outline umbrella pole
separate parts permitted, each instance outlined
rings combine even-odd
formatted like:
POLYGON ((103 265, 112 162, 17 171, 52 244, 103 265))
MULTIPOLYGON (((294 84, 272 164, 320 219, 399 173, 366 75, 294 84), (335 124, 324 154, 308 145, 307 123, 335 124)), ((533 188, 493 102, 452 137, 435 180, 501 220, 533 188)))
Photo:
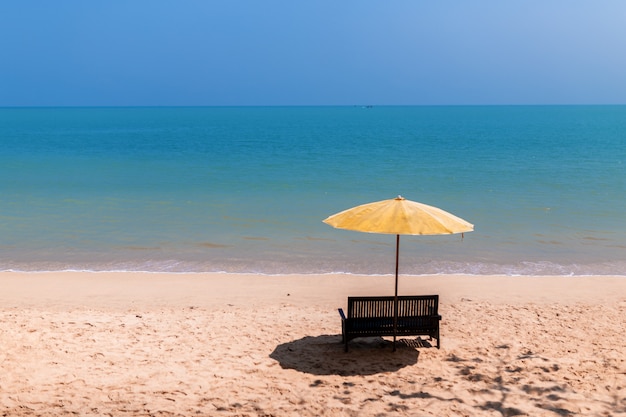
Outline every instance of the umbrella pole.
POLYGON ((394 312, 393 335, 393 351, 396 351, 397 322, 398 318, 398 283, 399 261, 399 254, 400 236, 401 235, 397 234, 396 239, 396 254, 395 277, 395 283, 394 306, 394 312))

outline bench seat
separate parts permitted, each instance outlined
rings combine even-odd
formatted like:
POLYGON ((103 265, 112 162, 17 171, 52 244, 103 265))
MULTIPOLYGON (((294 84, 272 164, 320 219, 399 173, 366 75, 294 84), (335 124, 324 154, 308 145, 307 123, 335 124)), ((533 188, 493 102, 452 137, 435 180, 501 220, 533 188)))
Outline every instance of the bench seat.
POLYGON ((437 348, 440 348, 439 325, 442 317, 438 314, 438 295, 398 296, 398 313, 397 326, 394 332, 394 296, 358 297, 348 297, 348 316, 344 314, 343 309, 338 309, 342 319, 342 340, 345 345, 345 350, 348 351, 348 341, 360 337, 394 336, 394 350, 395 348, 395 336, 426 336, 437 340, 437 348))

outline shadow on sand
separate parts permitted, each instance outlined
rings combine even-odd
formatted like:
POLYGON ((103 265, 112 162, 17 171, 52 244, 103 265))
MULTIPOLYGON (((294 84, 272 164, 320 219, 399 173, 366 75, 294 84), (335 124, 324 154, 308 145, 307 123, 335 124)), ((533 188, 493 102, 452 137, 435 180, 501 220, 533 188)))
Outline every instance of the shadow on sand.
POLYGON ((397 350, 393 353, 391 342, 380 338, 368 338, 356 339, 350 342, 350 350, 346 354, 340 335, 323 335, 319 336, 309 336, 296 340, 278 345, 270 355, 272 359, 278 361, 282 368, 295 370, 315 375, 339 375, 343 376, 358 375, 369 375, 387 372, 392 372, 417 363, 419 354, 415 347, 428 347, 428 343, 424 341, 399 339, 397 343, 397 350))

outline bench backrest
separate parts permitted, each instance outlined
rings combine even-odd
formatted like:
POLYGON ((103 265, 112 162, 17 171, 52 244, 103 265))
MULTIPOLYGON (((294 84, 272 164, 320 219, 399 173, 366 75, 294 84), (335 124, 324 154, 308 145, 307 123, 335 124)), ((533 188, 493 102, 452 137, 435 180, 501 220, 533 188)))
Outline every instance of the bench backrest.
MULTIPOLYGON (((372 296, 370 297, 348 297, 348 318, 388 318, 394 316, 394 296, 372 296)), ((438 315, 438 295, 421 295, 419 296, 398 296, 398 317, 408 317, 438 315)))

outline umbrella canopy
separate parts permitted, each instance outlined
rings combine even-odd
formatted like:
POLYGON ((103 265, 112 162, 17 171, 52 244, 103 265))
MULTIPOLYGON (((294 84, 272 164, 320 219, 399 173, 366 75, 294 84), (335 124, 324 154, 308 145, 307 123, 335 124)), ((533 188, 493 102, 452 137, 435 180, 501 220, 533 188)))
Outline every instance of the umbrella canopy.
POLYGON ((472 231, 473 225, 464 220, 438 208, 409 200, 399 196, 394 199, 380 201, 362 205, 341 212, 326 218, 324 222, 336 228, 371 233, 406 235, 430 235, 451 234, 472 231))
POLYGON ((461 233, 473 231, 474 225, 439 208, 408 200, 399 196, 394 199, 380 201, 357 206, 338 213, 326 218, 323 222, 336 228, 370 233, 389 234, 396 234, 395 300, 394 313, 394 351, 396 338, 395 333, 397 325, 397 308, 400 235, 436 235, 461 233))

